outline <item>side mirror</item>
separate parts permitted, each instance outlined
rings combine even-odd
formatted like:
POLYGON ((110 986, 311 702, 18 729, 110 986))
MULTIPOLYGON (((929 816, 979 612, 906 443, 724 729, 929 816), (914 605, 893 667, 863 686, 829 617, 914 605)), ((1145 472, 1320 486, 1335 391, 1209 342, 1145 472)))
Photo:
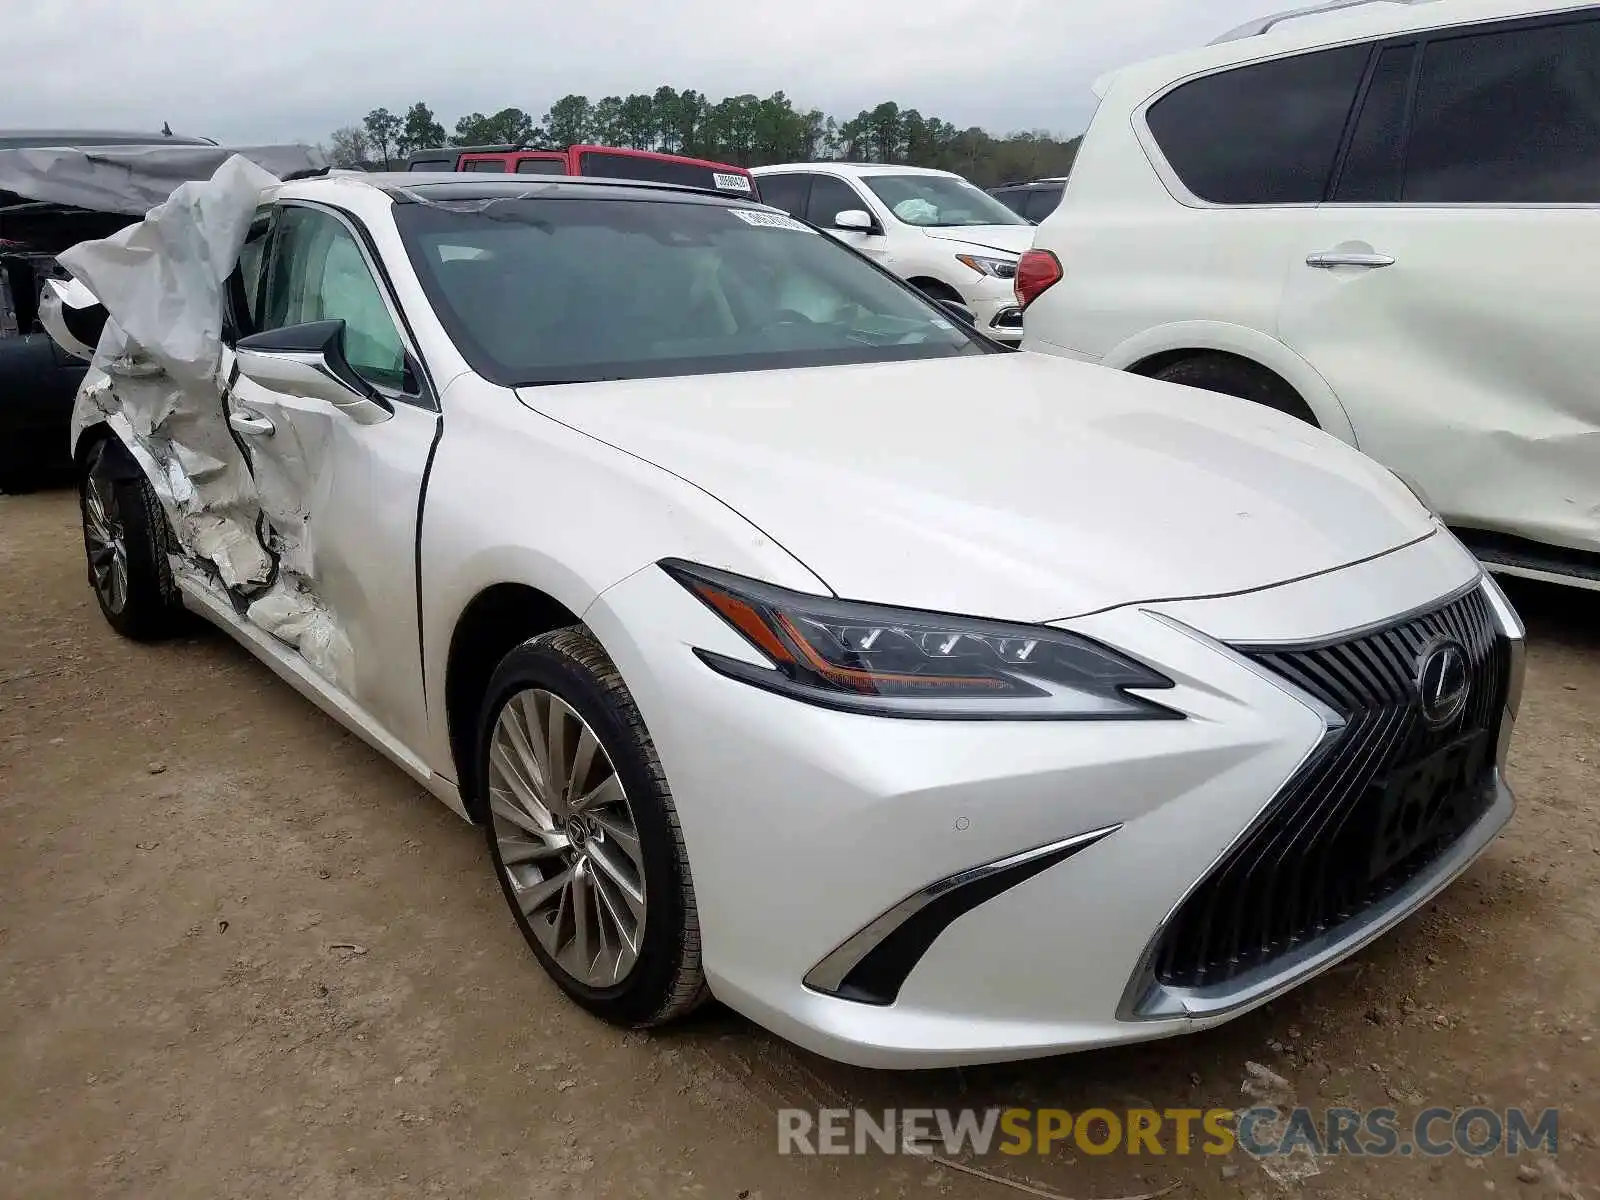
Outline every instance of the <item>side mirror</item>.
POLYGON ((934 298, 935 304, 956 320, 970 328, 976 329, 977 323, 976 314, 969 308, 963 304, 948 299, 934 298))
POLYGON ((833 227, 842 230, 868 233, 875 232, 878 224, 866 210, 844 210, 835 214, 833 221, 833 227))
POLYGON ((241 374, 266 389, 298 397, 324 400, 360 424, 374 424, 393 416, 393 406, 350 366, 343 349, 345 322, 341 319, 330 319, 265 331, 240 339, 235 348, 241 374))

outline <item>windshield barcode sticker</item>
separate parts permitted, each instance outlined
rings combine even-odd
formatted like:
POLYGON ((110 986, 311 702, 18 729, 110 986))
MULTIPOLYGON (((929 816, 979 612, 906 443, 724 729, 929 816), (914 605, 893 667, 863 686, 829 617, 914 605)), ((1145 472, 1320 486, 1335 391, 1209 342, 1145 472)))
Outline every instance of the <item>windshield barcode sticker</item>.
POLYGON ((738 191, 748 194, 751 190, 750 180, 744 175, 714 172, 713 177, 714 185, 717 189, 738 191))
POLYGON ((812 232, 804 224, 790 216, 779 213, 740 209, 728 210, 735 216, 750 225, 806 232, 812 232))

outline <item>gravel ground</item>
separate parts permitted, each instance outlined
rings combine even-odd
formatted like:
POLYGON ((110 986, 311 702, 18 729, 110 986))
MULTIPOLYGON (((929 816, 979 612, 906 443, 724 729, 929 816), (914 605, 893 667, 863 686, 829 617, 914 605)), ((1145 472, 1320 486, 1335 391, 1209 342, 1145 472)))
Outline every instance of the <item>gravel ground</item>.
MULTIPOLYGON (((1531 626, 1530 676, 1510 774, 1521 804, 1508 833, 1437 903, 1356 959, 1266 1009, 1210 1033, 1137 1048, 990 1069, 893 1075, 846 1068, 799 1052, 715 1005, 683 1027, 652 1036, 614 1032, 563 1001, 524 949, 488 872, 480 836, 222 637, 208 632, 153 648, 122 642, 103 623, 85 584, 72 496, 0 497, 0 1087, 0 1197, 716 1197, 735 1200, 924 1196, 1001 1199, 1024 1191, 912 1158, 778 1156, 775 1110, 789 1106, 1240 1107, 1247 1060, 1283 1075, 1304 1105, 1560 1107, 1559 1158, 1329 1159, 1297 1188, 1309 1197, 1600 1196, 1597 1012, 1600 857, 1595 768, 1600 759, 1600 597, 1522 587, 1513 595, 1531 626)), ((1282 1186, 1249 1158, 1073 1156, 967 1160, 1037 1194, 1072 1197, 1280 1195, 1282 1186)))

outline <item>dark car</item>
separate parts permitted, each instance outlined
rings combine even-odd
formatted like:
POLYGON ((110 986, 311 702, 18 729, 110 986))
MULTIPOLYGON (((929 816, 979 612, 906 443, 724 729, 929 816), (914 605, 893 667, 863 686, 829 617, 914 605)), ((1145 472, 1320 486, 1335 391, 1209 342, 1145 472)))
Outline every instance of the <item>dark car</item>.
POLYGON ((576 145, 564 148, 522 145, 445 147, 418 151, 407 158, 407 171, 533 174, 628 179, 706 189, 759 200, 759 189, 750 171, 745 167, 653 151, 594 145, 576 145))
POLYGON ((1014 212, 1036 225, 1052 213, 1060 203, 1066 183, 1066 178, 1046 178, 1028 182, 1009 183, 988 189, 989 193, 999 200, 1014 212))
POLYGON ((17 492, 66 476, 71 467, 68 431, 72 406, 87 365, 61 350, 44 329, 40 319, 40 291, 47 279, 65 277, 55 257, 80 241, 103 238, 135 222, 184 177, 207 177, 230 151, 209 140, 161 131, 0 130, 0 259, 0 491, 17 492), (48 168, 32 152, 47 152, 48 168))

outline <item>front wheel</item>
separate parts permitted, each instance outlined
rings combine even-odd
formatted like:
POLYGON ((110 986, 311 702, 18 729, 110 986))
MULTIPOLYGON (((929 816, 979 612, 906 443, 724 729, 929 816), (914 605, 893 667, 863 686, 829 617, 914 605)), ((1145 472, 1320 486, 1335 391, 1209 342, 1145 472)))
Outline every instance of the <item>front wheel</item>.
POLYGON ((485 823, 490 859, 513 917, 538 961, 564 991, 586 1009, 615 1024, 637 1028, 658 1025, 687 1013, 706 997, 697 912, 684 844, 668 783, 632 697, 605 651, 581 625, 531 638, 505 656, 492 678, 479 727, 478 764, 488 812, 485 823))
POLYGON ((92 447, 79 488, 83 531, 89 581, 106 621, 119 633, 136 641, 155 641, 180 630, 184 611, 167 556, 171 539, 166 518, 151 487, 119 441, 108 436, 92 447))

